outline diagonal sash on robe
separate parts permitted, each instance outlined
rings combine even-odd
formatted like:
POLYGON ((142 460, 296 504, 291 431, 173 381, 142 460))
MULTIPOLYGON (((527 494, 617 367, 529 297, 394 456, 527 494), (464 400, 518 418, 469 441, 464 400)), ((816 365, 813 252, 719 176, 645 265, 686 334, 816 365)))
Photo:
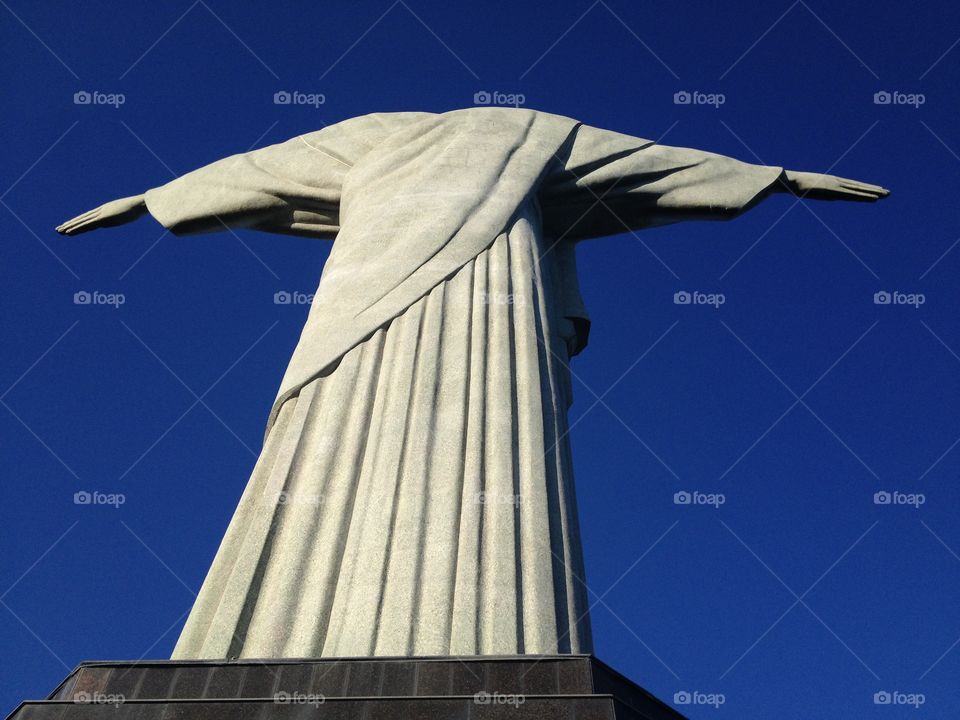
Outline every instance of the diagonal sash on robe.
POLYGON ((341 204, 341 228, 326 265, 305 328, 283 380, 268 426, 274 421, 280 405, 308 381, 335 366, 344 353, 357 345, 487 248, 506 227, 522 203, 536 189, 543 172, 577 124, 574 120, 527 111, 492 109, 482 113, 474 110, 442 114, 389 136, 356 164, 346 177, 341 204))
MULTIPOLYGON (((455 111, 443 114, 403 113, 407 122, 379 136, 365 125, 367 144, 338 153, 339 136, 330 148, 331 127, 317 134, 328 139, 323 163, 311 163, 311 153, 278 152, 278 160, 300 163, 277 177, 266 163, 254 164, 249 153, 224 160, 146 193, 149 212, 177 234, 215 229, 217 224, 244 225, 238 216, 272 213, 280 195, 289 203, 307 203, 317 213, 327 208, 329 229, 337 238, 326 265, 306 323, 283 380, 267 424, 268 434, 283 402, 312 379, 333 369, 345 354, 487 248, 506 227, 524 200, 532 194, 558 151, 579 124, 573 119, 528 110, 486 108, 455 111), (270 182, 270 192, 256 190, 250 179, 257 174, 270 182), (212 217, 218 206, 223 206, 223 215, 212 217), (311 171, 321 177, 297 177, 311 171)), ((312 145, 309 135, 302 142, 312 145)))

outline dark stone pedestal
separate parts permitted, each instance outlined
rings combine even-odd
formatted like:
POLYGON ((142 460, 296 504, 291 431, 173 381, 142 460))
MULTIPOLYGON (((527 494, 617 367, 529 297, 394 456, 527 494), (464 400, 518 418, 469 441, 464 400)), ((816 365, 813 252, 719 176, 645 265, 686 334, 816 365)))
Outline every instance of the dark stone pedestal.
POLYGON ((682 720, 684 716, 594 658, 586 655, 550 656, 319 659, 295 660, 84 662, 45 700, 23 702, 9 720, 305 720, 590 720, 682 720))

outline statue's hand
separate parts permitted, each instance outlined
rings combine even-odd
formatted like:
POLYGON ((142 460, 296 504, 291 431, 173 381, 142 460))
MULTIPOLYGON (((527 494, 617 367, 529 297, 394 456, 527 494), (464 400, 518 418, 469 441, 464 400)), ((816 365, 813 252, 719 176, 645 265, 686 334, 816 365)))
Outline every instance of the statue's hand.
POLYGON ((147 212, 143 194, 111 201, 67 221, 56 228, 57 232, 67 235, 75 235, 97 229, 101 227, 110 227, 131 222, 147 212))
POLYGON ((784 171, 781 179, 787 190, 793 194, 802 197, 821 200, 846 200, 866 202, 873 202, 889 195, 890 191, 880 186, 825 174, 794 171, 784 171))

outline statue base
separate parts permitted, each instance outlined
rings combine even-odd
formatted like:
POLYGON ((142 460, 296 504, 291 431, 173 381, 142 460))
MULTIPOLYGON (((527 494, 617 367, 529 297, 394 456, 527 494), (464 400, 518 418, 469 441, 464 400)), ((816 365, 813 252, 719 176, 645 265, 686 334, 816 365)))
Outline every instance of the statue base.
POLYGON ((82 662, 46 700, 24 701, 8 720, 215 720, 303 720, 545 720, 683 720, 681 714, 590 655, 293 659, 289 660, 82 662))

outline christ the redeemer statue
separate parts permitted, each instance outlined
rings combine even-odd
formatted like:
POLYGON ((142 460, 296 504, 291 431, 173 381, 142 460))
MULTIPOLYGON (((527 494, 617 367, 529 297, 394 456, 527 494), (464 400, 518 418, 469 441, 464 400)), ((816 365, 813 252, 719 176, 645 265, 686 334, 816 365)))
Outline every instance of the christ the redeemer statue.
POLYGON ((309 314, 269 418, 263 450, 174 651, 174 659, 584 653, 592 650, 567 422, 571 393, 568 361, 586 346, 589 321, 578 291, 573 248, 582 240, 681 221, 733 218, 774 191, 821 199, 873 201, 889 194, 879 186, 814 173, 792 172, 589 127, 569 118, 523 109, 476 108, 443 113, 386 113, 358 117, 266 148, 225 158, 140 195, 110 202, 58 227, 68 236, 130 221, 148 212, 176 235, 242 228, 335 240, 309 314))

